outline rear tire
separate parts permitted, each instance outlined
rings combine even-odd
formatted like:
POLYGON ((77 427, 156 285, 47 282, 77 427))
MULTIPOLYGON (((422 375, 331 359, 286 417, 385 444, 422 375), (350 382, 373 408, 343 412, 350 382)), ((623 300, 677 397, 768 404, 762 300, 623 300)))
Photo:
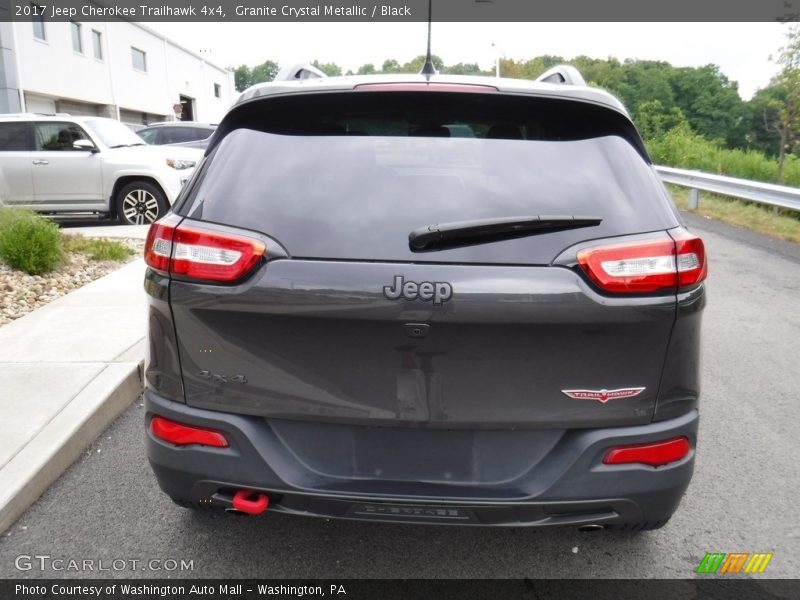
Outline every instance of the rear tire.
POLYGON ((157 185, 144 181, 134 181, 120 188, 115 198, 116 215, 120 223, 126 225, 148 225, 164 215, 168 209, 168 205, 165 195, 157 185))

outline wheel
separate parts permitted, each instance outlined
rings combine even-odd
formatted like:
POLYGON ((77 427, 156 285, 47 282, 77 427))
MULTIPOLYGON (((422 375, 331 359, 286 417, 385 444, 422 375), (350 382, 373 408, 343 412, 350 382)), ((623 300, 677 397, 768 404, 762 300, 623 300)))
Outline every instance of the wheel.
POLYGON ((116 211, 119 222, 126 225, 137 225, 150 224, 166 213, 168 206, 166 199, 162 191, 154 184, 144 181, 134 181, 122 187, 117 194, 115 200, 116 211))

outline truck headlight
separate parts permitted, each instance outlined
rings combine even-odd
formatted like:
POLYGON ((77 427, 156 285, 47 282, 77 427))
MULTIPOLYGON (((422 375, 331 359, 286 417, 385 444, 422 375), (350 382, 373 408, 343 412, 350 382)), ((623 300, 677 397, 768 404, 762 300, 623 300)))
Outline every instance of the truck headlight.
POLYGON ((183 159, 175 159, 167 158, 166 162, 168 166, 177 170, 183 170, 195 167, 197 162, 193 160, 183 159))

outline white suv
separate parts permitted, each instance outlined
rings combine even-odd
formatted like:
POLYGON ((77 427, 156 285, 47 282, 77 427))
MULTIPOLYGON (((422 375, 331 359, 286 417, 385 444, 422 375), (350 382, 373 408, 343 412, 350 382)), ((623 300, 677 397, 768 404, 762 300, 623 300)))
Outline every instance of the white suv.
POLYGON ((146 224, 154 221, 166 212, 204 153, 198 149, 150 146, 123 124, 112 119, 96 117, 43 116, 32 114, 0 116, 0 204, 29 208, 44 213, 90 212, 115 216, 124 224, 146 224))

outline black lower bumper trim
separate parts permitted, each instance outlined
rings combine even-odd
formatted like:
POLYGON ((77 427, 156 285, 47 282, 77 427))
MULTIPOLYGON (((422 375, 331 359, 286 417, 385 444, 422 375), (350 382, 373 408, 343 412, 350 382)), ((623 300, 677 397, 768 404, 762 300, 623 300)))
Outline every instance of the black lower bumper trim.
POLYGON ((680 461, 656 468, 640 465, 604 465, 601 458, 610 446, 657 441, 685 435, 695 448, 698 417, 694 410, 676 419, 641 426, 569 431, 534 468, 511 480, 488 486, 479 483, 444 485, 438 482, 335 478, 310 469, 286 447, 263 419, 199 409, 170 401, 146 391, 147 422, 156 414, 181 422, 222 431, 230 442, 230 448, 177 447, 155 438, 148 430, 147 443, 148 456, 160 487, 178 503, 200 506, 216 506, 215 498, 226 497, 243 488, 268 494, 271 512, 320 517, 391 522, 515 526, 649 523, 666 521, 676 509, 693 473, 694 451, 680 461))

